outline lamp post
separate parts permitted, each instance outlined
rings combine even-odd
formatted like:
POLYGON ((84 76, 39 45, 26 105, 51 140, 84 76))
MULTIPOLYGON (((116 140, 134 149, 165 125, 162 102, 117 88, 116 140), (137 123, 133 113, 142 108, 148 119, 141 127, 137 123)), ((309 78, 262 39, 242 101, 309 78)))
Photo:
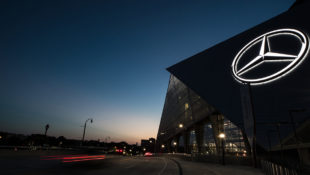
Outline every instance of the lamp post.
POLYGON ((177 152, 177 142, 175 141, 173 142, 174 150, 173 152, 177 152))
POLYGON ((87 123, 89 120, 92 124, 93 120, 94 119, 90 118, 85 121, 83 133, 82 141, 81 145, 84 141, 85 133, 87 123))
POLYGON ((183 124, 181 122, 179 125, 179 128, 183 128, 183 124))
POLYGON ((48 123, 45 127, 45 134, 43 135, 47 136, 47 132, 49 128, 49 124, 48 123))
POLYGON ((224 142, 225 134, 224 133, 220 133, 219 136, 220 140, 221 138, 222 152, 222 165, 225 165, 225 153, 224 142))

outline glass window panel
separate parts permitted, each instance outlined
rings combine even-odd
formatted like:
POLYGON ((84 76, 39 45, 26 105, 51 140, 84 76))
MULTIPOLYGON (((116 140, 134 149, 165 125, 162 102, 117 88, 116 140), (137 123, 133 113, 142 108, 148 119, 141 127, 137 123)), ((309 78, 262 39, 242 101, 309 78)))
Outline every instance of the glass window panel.
POLYGON ((206 154, 215 154, 216 152, 216 147, 213 131, 212 125, 211 124, 208 124, 204 125, 204 138, 203 143, 204 149, 206 154))

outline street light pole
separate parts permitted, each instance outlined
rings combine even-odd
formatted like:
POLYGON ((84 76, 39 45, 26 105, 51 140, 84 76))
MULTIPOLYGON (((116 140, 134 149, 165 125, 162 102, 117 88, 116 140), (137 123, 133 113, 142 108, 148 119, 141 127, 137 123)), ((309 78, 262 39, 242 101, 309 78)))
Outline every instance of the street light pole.
POLYGON ((224 143, 224 139, 222 139, 222 164, 225 165, 225 152, 224 143))
POLYGON ((177 142, 175 140, 173 143, 175 152, 176 152, 177 146, 177 142))
POLYGON ((220 133, 219 136, 220 140, 221 138, 222 152, 222 165, 225 165, 225 150, 224 145, 225 147, 224 142, 225 134, 224 133, 220 133))
POLYGON ((82 144, 84 142, 85 132, 87 123, 89 120, 92 124, 93 120, 94 119, 90 118, 86 120, 84 126, 83 135, 82 140, 82 144))
POLYGON ((45 135, 44 133, 45 137, 47 136, 47 132, 49 128, 49 124, 48 123, 45 127, 45 135))

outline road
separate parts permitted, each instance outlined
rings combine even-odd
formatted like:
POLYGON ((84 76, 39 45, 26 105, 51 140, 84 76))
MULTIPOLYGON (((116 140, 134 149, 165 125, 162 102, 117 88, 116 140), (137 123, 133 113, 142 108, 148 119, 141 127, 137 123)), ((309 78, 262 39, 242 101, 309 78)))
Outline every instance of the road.
MULTIPOLYGON (((56 159, 50 157, 34 155, 36 156, 26 155, 28 156, 1 156, 0 159, 1 175, 72 175, 105 175, 103 174, 112 175, 119 175, 123 174, 130 175, 135 175, 139 174, 146 175, 185 175, 200 174, 211 175, 234 174, 239 174, 237 175, 245 174, 262 175, 261 171, 249 167, 221 166, 223 165, 201 163, 179 160, 174 158, 164 157, 144 157, 140 156, 134 157, 127 157, 121 156, 105 155, 104 159, 83 161, 71 162, 64 161, 64 158, 56 159)), ((70 156, 66 156, 65 160, 74 160, 70 156)))

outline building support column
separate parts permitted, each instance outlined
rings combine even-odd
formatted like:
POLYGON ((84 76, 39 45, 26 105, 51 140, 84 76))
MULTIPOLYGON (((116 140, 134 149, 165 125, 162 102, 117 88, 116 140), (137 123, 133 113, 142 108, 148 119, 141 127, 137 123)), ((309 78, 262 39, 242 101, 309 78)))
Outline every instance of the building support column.
POLYGON ((218 155, 221 155, 222 149, 221 151, 222 142, 221 144, 221 139, 219 137, 220 132, 223 132, 223 116, 219 115, 212 115, 214 116, 210 116, 210 118, 213 130, 214 138, 216 145, 216 151, 218 155))
MULTIPOLYGON (((245 148, 248 153, 248 155, 249 155, 253 154, 251 152, 251 147, 247 136, 243 128, 240 128, 242 134, 244 145, 245 143, 245 148)), ((267 135, 267 137, 269 137, 269 134, 268 136, 269 132, 267 135)), ((271 138, 269 138, 267 138, 269 139, 271 138)), ((270 147, 269 148, 270 150, 270 147)))
POLYGON ((190 153, 189 137, 189 131, 185 130, 182 134, 184 141, 184 153, 188 153, 186 154, 190 153))
POLYGON ((172 139, 168 139, 167 143, 167 147, 168 153, 171 153, 172 152, 172 148, 171 145, 172 139))
POLYGON ((174 152, 178 153, 179 151, 180 146, 179 145, 179 140, 180 136, 178 135, 174 137, 173 142, 176 142, 176 145, 172 144, 174 145, 174 152))
POLYGON ((203 147, 204 131, 204 127, 203 123, 202 123, 195 125, 195 129, 194 127, 195 131, 196 140, 198 151, 199 153, 203 153, 203 147))

